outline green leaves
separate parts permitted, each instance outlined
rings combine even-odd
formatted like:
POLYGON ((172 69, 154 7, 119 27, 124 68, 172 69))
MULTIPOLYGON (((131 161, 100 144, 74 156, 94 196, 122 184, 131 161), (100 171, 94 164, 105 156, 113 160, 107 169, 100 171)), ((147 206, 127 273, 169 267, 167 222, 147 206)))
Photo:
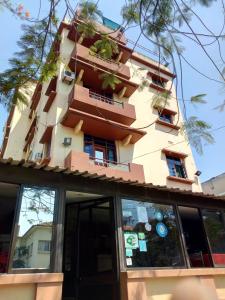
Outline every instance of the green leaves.
POLYGON ((55 75, 57 68, 57 55, 54 50, 50 50, 54 36, 54 25, 51 32, 45 32, 48 25, 46 21, 41 21, 43 22, 34 23, 34 25, 22 25, 23 34, 17 44, 19 45, 20 51, 16 52, 13 57, 9 61, 11 67, 0 74, 0 102, 4 103, 7 107, 12 104, 23 103, 27 103, 27 97, 20 91, 32 82, 37 80, 41 75, 41 80, 44 81, 55 75))
POLYGON ((127 25, 129 25, 133 23, 138 23, 139 21, 139 15, 137 9, 136 11, 136 6, 135 4, 131 2, 129 5, 126 5, 122 8, 121 13, 122 16, 125 21, 126 21, 127 25))
POLYGON ((102 12, 99 10, 98 9, 96 3, 95 3, 91 1, 85 1, 83 0, 81 4, 79 5, 80 9, 80 13, 79 17, 86 20, 89 19, 96 20, 98 16, 102 16, 102 12))
POLYGON ((105 89, 108 87, 111 87, 113 91, 114 90, 117 84, 121 83, 121 81, 113 74, 108 73, 104 73, 100 75, 99 74, 99 78, 103 81, 102 84, 102 88, 105 89))
POLYGON ((181 133, 183 133, 190 142, 190 143, 196 150, 199 154, 203 154, 203 143, 205 142, 209 144, 210 144, 214 143, 214 139, 210 132, 211 126, 204 121, 197 119, 197 117, 193 116, 192 116, 182 125, 181 129, 181 133))
POLYGON ((192 96, 191 99, 191 103, 194 104, 203 104, 207 103, 205 99, 202 98, 206 96, 206 94, 199 94, 195 96, 192 96))
POLYGON ((82 23, 78 25, 77 29, 79 33, 81 33, 83 38, 90 38, 94 37, 94 36, 96 33, 96 28, 95 24, 91 21, 86 22, 88 23, 82 23))
POLYGON ((168 92, 164 92, 164 93, 157 94, 153 96, 152 101, 152 102, 151 106, 155 108, 165 108, 166 105, 170 105, 169 104, 168 100, 170 99, 170 94, 168 92))
POLYGON ((103 35, 100 40, 97 40, 94 44, 94 45, 90 47, 91 52, 99 55, 103 58, 106 59, 110 59, 114 56, 113 55, 118 53, 119 52, 118 45, 112 40, 105 35, 103 35))
POLYGON ((43 82, 44 82, 53 77, 56 76, 58 68, 58 64, 59 60, 56 56, 55 51, 52 49, 51 49, 46 60, 46 61, 45 65, 44 63, 40 71, 40 81, 43 82))

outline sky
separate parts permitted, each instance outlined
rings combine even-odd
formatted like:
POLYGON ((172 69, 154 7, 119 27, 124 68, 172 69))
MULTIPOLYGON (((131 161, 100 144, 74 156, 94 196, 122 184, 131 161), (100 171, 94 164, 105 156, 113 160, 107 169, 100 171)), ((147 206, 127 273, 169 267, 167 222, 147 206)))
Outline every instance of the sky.
MULTIPOLYGON (((195 115, 200 119, 205 121, 211 125, 214 130, 225 125, 225 112, 219 112, 213 109, 225 100, 225 90, 221 88, 221 85, 200 75, 183 61, 183 83, 184 97, 188 116, 195 115), (206 93, 207 104, 195 106, 190 105, 190 98, 195 95, 206 93)), ((213 131, 215 143, 211 145, 204 144, 204 152, 200 156, 193 148, 193 152, 198 169, 202 172, 200 178, 202 182, 210 178, 225 172, 225 128, 213 131)), ((18 48, 17 41, 21 33, 21 24, 25 22, 13 16, 10 12, 0 10, 0 39, 1 43, 0 50, 0 72, 4 71, 8 66, 8 60, 18 48)), ((220 80, 218 73, 201 48, 195 45, 190 39, 182 38, 182 44, 185 48, 184 55, 188 61, 200 71, 212 78, 220 80)), ((196 7, 196 11, 207 25, 215 34, 219 34, 222 26, 222 11, 220 5, 220 1, 214 1, 210 8, 196 7)), ((104 16, 120 24, 121 20, 120 11, 121 7, 125 1, 119 0, 107 1, 109 0, 99 0, 99 8, 103 12, 104 16)), ((39 9, 39 0, 24 0, 16 3, 20 4, 22 2, 24 8, 30 11, 32 17, 36 17, 39 9)), ((3 127, 7 117, 7 112, 5 108, 0 105, 0 143, 1 145, 3 134, 3 127)), ((207 47, 207 49, 218 65, 222 67, 215 42, 212 46, 207 47)), ((136 41, 139 35, 139 31, 134 27, 126 32, 126 36, 131 40, 136 41)), ((151 50, 156 50, 145 38, 141 37, 138 43, 151 50)), ((204 32, 201 23, 196 19, 191 23, 197 32, 204 32)), ((47 15, 47 0, 41 2, 41 15, 47 15)), ((63 5, 58 10, 58 15, 62 18, 65 12, 63 5)), ((221 52, 225 54, 225 42, 221 43, 221 52)), ((72 7, 76 7, 77 1, 71 0, 72 7)), ((202 42, 208 43, 213 40, 205 39, 202 42)), ((178 88, 178 98, 181 98, 181 92, 178 88)), ((181 74, 178 71, 178 80, 181 74)), ((157 57, 151 56, 156 61, 157 57)), ((189 30, 184 27, 183 31, 189 30)))

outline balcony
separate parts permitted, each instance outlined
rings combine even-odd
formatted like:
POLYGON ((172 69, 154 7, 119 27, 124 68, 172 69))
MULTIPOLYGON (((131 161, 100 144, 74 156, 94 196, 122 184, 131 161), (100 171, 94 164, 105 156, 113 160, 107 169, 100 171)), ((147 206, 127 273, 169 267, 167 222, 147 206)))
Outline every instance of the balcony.
MULTIPOLYGON (((100 22, 95 22, 96 27, 97 31, 96 30, 96 35, 101 35, 98 33, 103 33, 107 34, 113 39, 118 42, 125 45, 127 41, 126 40, 124 33, 120 30, 120 28, 112 30, 112 29, 107 26, 106 21, 105 23, 106 18, 102 18, 102 22, 103 24, 98 23, 100 22)), ((69 38, 74 40, 75 38, 76 33, 75 32, 76 25, 79 24, 84 23, 84 21, 80 18, 80 11, 79 8, 76 12, 76 16, 72 25, 69 32, 68 37, 69 38)))
POLYGON ((129 80, 130 78, 130 71, 129 67, 124 64, 115 62, 116 61, 101 58, 99 55, 94 55, 90 54, 90 52, 89 48, 82 46, 84 45, 76 44, 73 51, 72 50, 71 58, 69 64, 70 69, 74 71, 75 61, 79 60, 87 62, 95 66, 100 68, 104 71, 106 71, 114 73, 121 77, 129 80))
POLYGON ((125 145, 129 144, 134 144, 146 134, 146 132, 141 130, 135 129, 131 127, 118 123, 114 121, 108 120, 103 117, 96 116, 73 108, 68 108, 68 109, 63 118, 61 122, 62 125, 68 127, 73 128, 76 133, 82 131, 87 134, 101 138, 111 140, 119 140, 125 145))
MULTIPOLYGON (((102 90, 102 81, 100 77, 99 78, 100 75, 105 73, 105 71, 101 68, 97 67, 94 65, 79 59, 77 59, 75 64, 75 58, 69 66, 71 70, 75 72, 76 70, 77 77, 77 79, 82 72, 82 80, 83 82, 88 84, 89 88, 100 91, 102 90), (76 65, 76 69, 75 71, 75 67, 76 65)), ((107 87, 104 91, 104 92, 109 93, 114 93, 119 95, 123 94, 123 97, 127 98, 131 96, 136 90, 138 88, 138 84, 124 78, 120 77, 116 75, 116 76, 121 82, 117 84, 114 90, 110 87, 107 87)))
POLYGON ((136 120, 135 107, 132 105, 124 102, 116 101, 110 98, 94 92, 88 89, 78 85, 75 85, 70 94, 68 99, 69 103, 69 107, 95 115, 99 116, 100 115, 107 119, 126 125, 130 125, 136 120))
POLYGON ((42 86, 42 84, 38 82, 36 86, 35 90, 31 99, 31 103, 30 110, 31 110, 29 116, 30 120, 32 117, 33 113, 36 109, 40 100, 41 96, 42 86))
POLYGON ((122 178, 124 180, 138 181, 138 182, 142 183, 145 181, 144 177, 144 173, 143 166, 141 165, 131 163, 125 164, 114 162, 110 162, 105 160, 101 161, 98 159, 90 157, 89 154, 83 152, 71 151, 65 159, 64 163, 64 167, 74 171, 94 173, 96 173, 99 175, 105 175, 108 177, 122 178))
POLYGON ((171 94, 171 90, 166 89, 166 88, 159 84, 157 84, 153 82, 151 82, 149 86, 151 88, 154 90, 156 90, 156 91, 161 93, 165 93, 169 95, 171 94))
POLYGON ((53 103, 57 93, 56 91, 57 85, 57 77, 53 77, 50 82, 45 94, 45 95, 49 97, 48 98, 46 103, 43 109, 44 112, 48 112, 53 103))
POLYGON ((31 132, 32 132, 33 128, 35 128, 37 123, 37 118, 38 117, 34 116, 30 126, 27 134, 25 138, 25 141, 27 141, 31 132))

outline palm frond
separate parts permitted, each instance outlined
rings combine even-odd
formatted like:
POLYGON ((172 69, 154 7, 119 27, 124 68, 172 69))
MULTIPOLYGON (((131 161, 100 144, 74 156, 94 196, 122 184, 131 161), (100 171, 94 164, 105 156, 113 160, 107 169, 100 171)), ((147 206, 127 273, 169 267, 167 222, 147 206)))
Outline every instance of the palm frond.
POLYGON ((197 94, 199 95, 192 96, 191 99, 191 103, 194 104, 204 104, 208 102, 204 99, 202 98, 206 96, 206 94, 197 94))
POLYGON ((210 125, 204 121, 200 120, 195 116, 191 116, 182 126, 180 131, 184 134, 187 139, 199 154, 203 154, 203 143, 212 144, 214 143, 214 139, 211 133, 210 134, 211 125, 210 125))

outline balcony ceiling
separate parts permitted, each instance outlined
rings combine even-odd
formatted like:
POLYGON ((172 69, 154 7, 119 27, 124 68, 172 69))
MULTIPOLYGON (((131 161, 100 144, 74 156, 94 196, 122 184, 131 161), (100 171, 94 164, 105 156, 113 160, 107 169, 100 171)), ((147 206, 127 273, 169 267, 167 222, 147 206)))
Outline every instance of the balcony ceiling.
MULTIPOLYGON (((71 58, 69 64, 70 69, 77 74, 79 74, 80 70, 82 69, 84 70, 84 74, 82 79, 84 84, 90 88, 92 88, 100 93, 101 93, 102 89, 102 81, 99 77, 99 75, 105 72, 105 71, 93 65, 83 61, 79 59, 75 60, 74 58, 71 58)), ((114 93, 118 94, 125 86, 127 88, 124 97, 129 97, 135 92, 139 85, 130 81, 117 76, 121 81, 121 83, 117 84, 114 91, 109 86, 107 89, 103 90, 108 93, 114 93)))
POLYGON ((96 116, 71 108, 69 108, 63 118, 61 124, 71 128, 75 128, 77 124, 81 121, 83 121, 82 127, 81 129, 84 133, 88 134, 102 138, 112 140, 124 140, 127 136, 132 135, 130 143, 134 144, 146 134, 146 131, 138 130, 128 126, 120 124, 116 122, 107 120, 103 118, 96 116))
POLYGON ((53 126, 50 126, 46 127, 46 128, 39 142, 42 144, 49 143, 51 140, 53 128, 53 126))

